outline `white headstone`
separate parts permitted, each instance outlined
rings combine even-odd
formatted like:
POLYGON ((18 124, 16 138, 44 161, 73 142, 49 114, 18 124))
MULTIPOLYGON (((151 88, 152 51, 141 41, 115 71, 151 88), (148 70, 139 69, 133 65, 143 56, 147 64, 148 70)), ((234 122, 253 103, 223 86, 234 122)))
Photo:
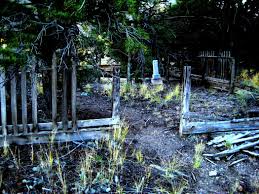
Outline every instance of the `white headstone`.
POLYGON ((158 60, 153 60, 153 74, 152 79, 160 79, 161 77, 159 73, 158 64, 158 60))
POLYGON ((161 77, 159 73, 158 60, 153 60, 153 73, 152 78, 151 80, 152 84, 156 85, 163 84, 161 77))

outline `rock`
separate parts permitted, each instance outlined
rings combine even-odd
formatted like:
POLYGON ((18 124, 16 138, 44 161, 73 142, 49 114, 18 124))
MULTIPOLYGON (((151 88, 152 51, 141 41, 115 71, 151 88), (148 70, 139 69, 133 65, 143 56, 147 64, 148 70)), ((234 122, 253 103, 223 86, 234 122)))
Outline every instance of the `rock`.
POLYGON ((217 171, 215 170, 211 171, 210 170, 209 175, 210 177, 217 176, 217 171))
POLYGON ((11 169, 15 167, 12 163, 11 165, 8 166, 9 169, 11 169))
POLYGON ((105 192, 109 193, 111 190, 111 188, 107 188, 105 191, 105 192))
POLYGON ((39 171, 39 167, 34 167, 33 166, 32 171, 37 172, 39 171))
POLYGON ((237 189, 239 192, 243 192, 243 186, 239 184, 237 188, 237 189))
POLYGON ((84 96, 88 96, 90 95, 86 92, 83 92, 79 95, 84 96))

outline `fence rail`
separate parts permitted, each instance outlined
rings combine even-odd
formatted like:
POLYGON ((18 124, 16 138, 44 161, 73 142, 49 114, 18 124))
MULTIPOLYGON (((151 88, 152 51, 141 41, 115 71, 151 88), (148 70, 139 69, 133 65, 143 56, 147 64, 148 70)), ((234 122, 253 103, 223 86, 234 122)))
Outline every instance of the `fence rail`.
POLYGON ((61 121, 57 121, 57 82, 58 78, 57 63, 57 57, 55 52, 52 57, 51 74, 51 105, 52 122, 48 122, 42 123, 38 122, 38 105, 37 96, 38 98, 37 87, 38 79, 36 69, 37 63, 32 64, 30 71, 30 76, 27 76, 29 70, 23 67, 20 72, 13 73, 13 74, 10 80, 6 79, 6 73, 2 68, 0 72, 0 95, 1 107, 0 146, 3 145, 3 141, 7 141, 7 143, 27 144, 28 143, 37 143, 37 135, 38 137, 39 143, 45 142, 49 139, 44 136, 56 135, 63 138, 56 138, 60 141, 81 140, 90 135, 86 135, 87 129, 91 131, 114 126, 119 123, 119 113, 120 99, 119 92, 120 88, 119 67, 115 65, 113 67, 114 70, 113 83, 112 118, 81 120, 77 120, 77 70, 78 62, 72 59, 71 60, 72 64, 71 77, 71 88, 68 90, 68 71, 65 69, 61 72, 62 76, 62 116, 61 121), (7 110, 7 93, 10 93, 11 103, 11 124, 7 124, 7 115, 9 115, 9 110, 7 110), (71 91, 71 110, 72 116, 71 120, 68 120, 68 100, 67 102, 68 91, 71 91), (18 104, 17 97, 18 93, 20 95, 21 115, 21 123, 18 123, 17 114, 17 108, 18 104), (29 96, 31 101, 31 116, 28 112, 28 100, 29 96), (29 115, 31 118, 31 123, 28 123, 29 115), (10 92, 7 86, 7 84, 10 84, 10 92), (19 79, 20 81, 18 86, 17 80, 19 79), (27 83, 31 83, 30 87, 27 83), (30 91, 30 95, 28 95, 28 91, 30 91), (68 139, 64 139, 65 135, 68 139), (33 141, 29 141, 34 137, 33 141))

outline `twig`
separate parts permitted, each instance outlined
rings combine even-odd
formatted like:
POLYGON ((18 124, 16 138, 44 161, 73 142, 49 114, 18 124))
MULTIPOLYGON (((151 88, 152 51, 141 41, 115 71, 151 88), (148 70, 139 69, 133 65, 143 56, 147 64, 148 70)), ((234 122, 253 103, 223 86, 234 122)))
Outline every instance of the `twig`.
POLYGON ((247 153, 252 156, 259 157, 259 153, 254 152, 247 150, 243 150, 243 152, 247 153))
POLYGON ((83 144, 85 144, 83 142, 81 143, 74 148, 64 155, 60 157, 60 159, 65 157, 70 154, 83 144))
POLYGON ((235 161, 230 164, 229 167, 241 162, 247 159, 248 158, 242 158, 240 159, 235 161))
POLYGON ((217 164, 205 157, 206 160, 211 163, 215 165, 217 165, 217 164))

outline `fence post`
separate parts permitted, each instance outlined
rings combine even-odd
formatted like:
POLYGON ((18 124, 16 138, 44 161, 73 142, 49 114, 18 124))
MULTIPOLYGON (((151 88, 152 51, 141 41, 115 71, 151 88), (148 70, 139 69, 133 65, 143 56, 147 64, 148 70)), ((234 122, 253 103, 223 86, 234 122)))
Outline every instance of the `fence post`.
POLYGON ((23 67, 21 74, 21 95, 22 111, 22 119, 23 129, 23 133, 26 134, 28 133, 27 122, 27 87, 26 78, 27 80, 26 75, 26 67, 23 67))
POLYGON ((113 67, 113 82, 112 99, 113 97, 112 102, 112 108, 113 106, 112 113, 112 118, 119 118, 120 112, 120 67, 116 66, 116 63, 113 67))
POLYGON ((0 82, 1 86, 0 90, 1 100, 1 114, 2 130, 2 135, 5 136, 7 135, 7 131, 6 124, 7 126, 6 113, 6 94, 5 81, 6 77, 5 79, 5 73, 4 69, 1 69, 0 82))
POLYGON ((57 129, 57 60, 56 53, 54 50, 52 57, 52 124, 53 129, 57 129))
POLYGON ((37 111, 37 80, 36 65, 37 61, 36 62, 35 56, 32 57, 33 65, 32 63, 31 78, 31 93, 32 109, 32 117, 33 131, 36 132, 38 131, 37 126, 38 122, 37 111))
POLYGON ((231 66, 231 73, 230 88, 230 93, 233 93, 234 91, 235 76, 235 59, 236 58, 232 57, 230 58, 229 58, 231 66))
POLYGON ((16 74, 15 72, 12 76, 11 81, 11 108, 12 122, 14 135, 17 135, 18 134, 17 123, 17 99, 16 84, 17 86, 16 78, 16 74))
POLYGON ((190 100, 191 81, 190 79, 191 73, 191 66, 185 66, 184 69, 184 76, 183 85, 182 96, 181 113, 180 124, 180 128, 179 132, 182 137, 183 131, 188 121, 189 106, 190 100))
POLYGON ((72 58, 71 60, 72 62, 72 88, 71 92, 72 92, 71 96, 72 100, 71 98, 72 107, 71 105, 72 113, 72 130, 77 130, 77 125, 76 108, 76 96, 77 86, 77 82, 76 71, 77 61, 74 61, 76 60, 72 58))
POLYGON ((67 109, 67 77, 68 77, 66 68, 64 66, 63 71, 63 87, 62 102, 62 125, 64 130, 66 131, 68 128, 68 124, 67 109))

